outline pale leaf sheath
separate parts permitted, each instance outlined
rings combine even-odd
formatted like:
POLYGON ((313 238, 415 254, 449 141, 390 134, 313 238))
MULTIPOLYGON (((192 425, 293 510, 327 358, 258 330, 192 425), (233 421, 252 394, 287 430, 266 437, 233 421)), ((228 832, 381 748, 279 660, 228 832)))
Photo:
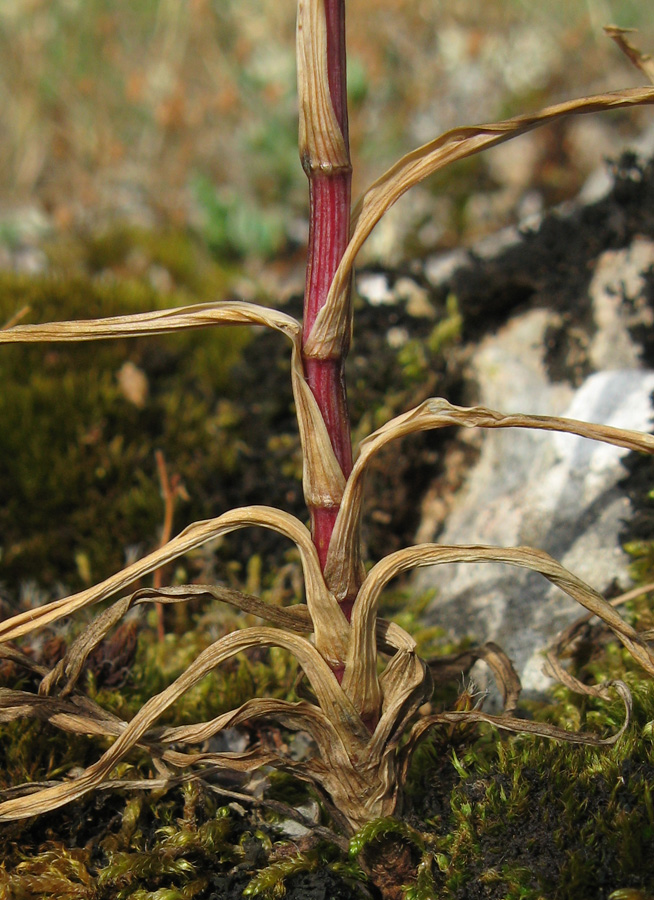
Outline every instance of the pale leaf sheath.
MULTIPOLYGON (((308 504, 338 507, 346 482, 335 455, 325 424, 315 398, 304 377, 301 359, 301 325, 293 318, 279 311, 240 301, 200 304, 179 308, 98 319, 15 326, 0 331, 0 343, 30 343, 47 341, 74 342, 165 334, 188 329, 210 326, 263 325, 285 334, 292 341, 291 377, 303 455, 303 491, 308 504)), ((340 664, 344 658, 346 622, 341 610, 333 600, 322 581, 313 594, 307 589, 312 598, 311 614, 314 622, 316 645, 325 652, 326 657, 340 664)))
POLYGON ((319 171, 329 174, 350 168, 349 154, 332 102, 329 85, 327 55, 327 27, 324 0, 299 0, 297 18, 297 71, 299 106, 299 150, 303 166, 307 173, 319 171))

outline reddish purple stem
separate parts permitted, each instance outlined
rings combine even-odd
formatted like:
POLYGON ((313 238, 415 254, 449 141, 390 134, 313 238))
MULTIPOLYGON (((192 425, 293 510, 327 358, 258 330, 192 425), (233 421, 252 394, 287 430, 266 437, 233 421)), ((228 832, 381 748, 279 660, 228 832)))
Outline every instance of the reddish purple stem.
MULTIPOLYGON (((310 191, 310 226, 304 311, 304 341, 308 337, 318 314, 324 305, 336 270, 348 243, 351 196, 351 170, 347 168, 328 173, 316 170, 308 172, 310 191)), ((348 343, 344 340, 344 350, 339 356, 322 359, 303 357, 305 375, 322 413, 335 455, 346 478, 350 474, 352 463, 350 425, 343 368, 348 343)), ((345 0, 325 0, 327 28, 327 57, 329 85, 333 107, 347 147, 348 141, 345 40, 345 0)), ((322 568, 325 564, 329 543, 338 511, 338 507, 315 507, 311 509, 312 533, 322 568)), ((347 614, 351 609, 351 600, 345 600, 343 607, 347 614)))

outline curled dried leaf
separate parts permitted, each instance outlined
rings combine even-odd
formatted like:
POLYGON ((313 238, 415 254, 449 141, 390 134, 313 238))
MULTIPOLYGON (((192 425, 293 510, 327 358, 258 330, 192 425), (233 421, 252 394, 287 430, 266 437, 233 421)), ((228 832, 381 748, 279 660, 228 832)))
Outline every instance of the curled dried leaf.
POLYGON ((360 703, 373 694, 374 688, 371 684, 370 659, 376 659, 375 622, 380 594, 391 579, 404 572, 418 566, 466 562, 498 562, 529 569, 538 572, 607 624, 635 658, 650 675, 654 675, 654 656, 642 638, 601 595, 558 563, 545 552, 526 547, 510 548, 479 546, 451 546, 432 544, 423 544, 397 551, 379 562, 372 568, 362 586, 352 611, 351 626, 352 630, 343 684, 349 695, 356 698, 355 702, 360 703))
POLYGON ((304 350, 310 355, 327 357, 339 344, 348 327, 348 302, 350 278, 359 251, 375 226, 392 205, 413 186, 453 162, 463 159, 562 117, 654 103, 654 88, 643 87, 586 97, 550 106, 534 114, 522 115, 496 123, 456 128, 404 156, 375 182, 366 192, 353 212, 353 229, 352 236, 331 285, 328 297, 316 320, 304 350))
POLYGON ((120 316, 75 321, 18 325, 0 330, 0 343, 26 343, 50 341, 63 342, 75 342, 172 333, 184 330, 220 325, 265 325, 293 337, 300 335, 301 327, 297 320, 279 311, 243 301, 231 301, 197 304, 188 306, 120 316))
POLYGON ((624 681, 608 681, 597 688, 602 692, 599 696, 606 697, 610 690, 614 690, 623 702, 625 709, 625 719, 618 731, 606 738, 587 732, 569 731, 547 723, 541 723, 504 715, 496 716, 484 713, 480 710, 448 711, 425 717, 418 721, 410 731, 407 743, 402 749, 403 760, 402 773, 406 778, 411 756, 420 740, 424 738, 430 729, 440 725, 471 723, 486 723, 500 730, 517 734, 529 734, 570 743, 594 746, 611 746, 618 742, 629 726, 631 719, 633 704, 630 691, 624 681))
MULTIPOLYGON (((0 804, 0 821, 36 815, 56 808, 78 798, 99 785, 132 748, 148 738, 148 733, 157 719, 177 700, 217 666, 239 653, 252 647, 279 646, 294 654, 307 675, 320 705, 310 716, 321 723, 322 732, 338 736, 347 752, 353 753, 368 740, 369 734, 358 714, 338 683, 332 671, 318 652, 306 639, 269 628, 264 627, 245 629, 225 636, 204 650, 175 681, 159 694, 148 700, 130 722, 122 727, 115 741, 99 760, 72 782, 54 785, 25 797, 8 800, 0 804)), ((169 749, 163 756, 174 764, 196 763, 209 758, 206 753, 181 755, 169 749)), ((237 710, 201 727, 218 730, 239 717, 237 710)), ((266 712, 271 713, 278 704, 282 719, 291 712, 291 705, 266 699, 266 712)), ((57 698, 35 698, 31 708, 46 708, 45 703, 71 703, 57 698)), ((62 711, 64 726, 70 729, 77 725, 62 711)), ((303 728, 309 725, 305 704, 301 710, 303 728)), ((15 698, 7 696, 8 703, 15 698)))
POLYGON ((9 641, 88 606, 110 597, 151 572, 214 538, 245 527, 260 526, 274 530, 287 537, 295 543, 299 550, 303 567, 308 605, 316 638, 316 644, 329 660, 340 661, 345 655, 349 626, 337 602, 325 586, 316 551, 307 528, 298 520, 289 514, 273 508, 258 506, 252 506, 230 511, 219 517, 190 525, 171 541, 97 585, 73 595, 12 617, 0 623, 0 642, 9 641))
POLYGON ((246 612, 260 617, 286 629, 301 633, 309 633, 314 629, 307 606, 298 604, 290 608, 273 607, 257 597, 222 586, 200 585, 185 585, 158 589, 141 589, 128 596, 117 601, 95 618, 73 643, 65 655, 46 676, 41 684, 40 693, 49 694, 65 680, 59 691, 59 696, 65 696, 72 691, 84 669, 87 659, 99 646, 109 632, 126 614, 134 606, 150 603, 173 603, 186 602, 195 598, 210 598, 228 603, 246 612))
POLYGON ((516 414, 506 414, 480 406, 466 408, 453 405, 442 398, 429 398, 417 407, 392 419, 361 442, 358 457, 348 480, 342 503, 332 536, 325 571, 326 578, 338 598, 346 596, 357 576, 361 563, 358 539, 362 509, 365 473, 370 459, 387 443, 413 433, 452 426, 492 428, 524 428, 567 433, 641 452, 654 453, 654 436, 624 429, 560 417, 516 414))
POLYGON ((0 343, 27 343, 48 341, 73 342, 164 334, 190 329, 210 326, 263 325, 285 334, 292 342, 291 376, 300 438, 303 450, 303 487, 305 498, 310 506, 339 506, 344 488, 345 480, 333 450, 325 424, 314 396, 304 377, 301 359, 301 324, 296 320, 280 311, 241 301, 231 301, 200 304, 184 307, 106 318, 41 324, 17 325, 0 330, 0 343))

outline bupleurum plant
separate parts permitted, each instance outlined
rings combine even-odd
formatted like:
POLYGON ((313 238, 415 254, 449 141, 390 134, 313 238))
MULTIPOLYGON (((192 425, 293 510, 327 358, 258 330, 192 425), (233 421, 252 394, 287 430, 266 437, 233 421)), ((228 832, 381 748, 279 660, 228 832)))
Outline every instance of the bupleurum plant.
MULTIPOLYGON (((264 506, 241 507, 193 524, 155 551, 95 586, 1 622, 2 656, 40 675, 39 692, 0 689, 0 722, 27 716, 45 719, 65 731, 113 739, 105 753, 82 772, 63 782, 18 787, 0 805, 0 821, 29 817, 60 807, 109 781, 119 784, 116 768, 135 748, 152 756, 158 772, 157 787, 174 772, 220 767, 246 772, 269 764, 309 782, 320 792, 337 826, 350 835, 372 819, 398 813, 411 754, 430 729, 462 722, 487 722, 500 729, 590 744, 614 743, 629 722, 630 696, 624 683, 584 684, 570 676, 550 653, 550 666, 563 682, 580 692, 606 699, 615 690, 626 703, 625 725, 611 737, 569 731, 513 717, 519 689, 508 661, 492 646, 483 651, 504 689, 505 707, 501 715, 487 715, 464 696, 450 712, 420 714, 433 689, 431 669, 417 653, 414 637, 378 615, 380 594, 393 578, 420 565, 473 562, 500 562, 537 571, 605 622, 650 676, 654 674, 654 657, 646 641, 598 593, 537 549, 423 544, 398 551, 368 567, 362 553, 361 520, 366 471, 380 448, 407 435, 442 427, 531 428, 566 432, 653 454, 653 436, 562 418, 501 413, 481 407, 461 408, 435 397, 394 418, 362 441, 353 456, 344 373, 352 326, 351 281, 358 252, 376 224, 401 195, 442 167, 564 116, 654 103, 654 87, 644 87, 578 99, 493 124, 453 129, 403 157, 367 190, 351 211, 351 167, 348 141, 344 0, 299 0, 297 26, 300 157, 310 188, 310 230, 303 323, 280 311, 245 302, 217 302, 103 319, 9 326, 0 331, 0 343, 104 340, 229 325, 261 325, 284 335, 291 343, 291 378, 303 458, 303 488, 311 527, 282 510, 264 506), (127 722, 103 708, 80 689, 80 677, 90 655, 133 607, 154 603, 180 603, 209 596, 265 620, 270 625, 237 629, 205 648, 173 683, 154 696, 127 722), (296 544, 304 575, 305 602, 279 608, 258 597, 219 585, 194 585, 129 590, 139 579, 223 534, 255 526, 274 530, 296 544), (304 699, 293 701, 255 697, 210 721, 174 726, 156 724, 166 711, 216 667, 243 651, 276 646, 294 654, 310 687, 304 699), (9 642, 118 595, 79 635, 54 669, 44 669, 9 642), (314 751, 297 761, 281 747, 257 745, 242 752, 215 752, 208 741, 222 730, 244 723, 270 722, 311 735, 314 751)), ((650 80, 653 67, 616 28, 611 34, 650 80)))

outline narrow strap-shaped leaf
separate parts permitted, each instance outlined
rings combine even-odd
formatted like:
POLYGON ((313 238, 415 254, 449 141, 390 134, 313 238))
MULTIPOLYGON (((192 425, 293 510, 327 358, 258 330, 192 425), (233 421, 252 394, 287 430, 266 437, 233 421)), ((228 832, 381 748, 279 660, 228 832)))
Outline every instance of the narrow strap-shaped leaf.
POLYGON ((82 796, 102 782, 116 764, 143 738, 154 723, 172 704, 217 666, 239 653, 250 648, 266 646, 281 646, 295 655, 311 683, 321 708, 331 725, 355 751, 357 742, 367 741, 368 732, 328 666, 318 652, 305 638, 264 627, 246 629, 225 636, 204 650, 176 680, 159 694, 147 701, 101 758, 71 783, 58 784, 26 797, 12 799, 0 804, 0 821, 27 817, 56 808, 82 796))
POLYGON ((625 719, 618 731, 608 737, 601 737, 589 732, 570 731, 547 723, 543 723, 501 715, 497 716, 484 713, 480 710, 454 711, 447 711, 423 718, 414 725, 402 750, 403 761, 402 774, 406 777, 411 756, 420 740, 433 728, 440 725, 475 723, 486 723, 502 731, 517 734, 528 734, 570 743, 594 746, 611 746, 618 742, 630 724, 633 706, 630 690, 623 681, 608 681, 592 690, 594 694, 606 698, 611 689, 617 692, 625 706, 625 719))
POLYGON ((387 210, 408 190, 429 176, 453 162, 460 160, 565 116, 625 108, 654 103, 654 88, 642 87, 581 98, 550 106, 534 114, 522 115, 495 123, 455 128, 402 157, 368 189, 353 212, 354 226, 352 236, 332 283, 327 301, 317 318, 304 351, 309 355, 327 355, 332 346, 337 347, 348 324, 349 281, 356 258, 363 244, 387 210))
POLYGON ((401 573, 419 566, 467 562, 486 562, 505 563, 538 572, 606 623, 648 673, 654 676, 654 656, 643 639, 600 594, 566 569, 545 552, 526 547, 506 548, 475 545, 465 546, 452 546, 433 544, 423 544, 395 552, 375 565, 363 584, 354 606, 351 620, 352 632, 343 685, 359 708, 359 695, 365 697, 374 690, 369 684, 371 677, 370 660, 375 658, 375 622, 380 594, 389 581, 401 573))
POLYGON ((92 623, 79 635, 62 658, 43 680, 40 692, 49 695, 64 677, 66 682, 59 691, 59 696, 65 696, 72 691, 82 672, 89 656, 113 628, 133 606, 149 603, 178 603, 201 597, 227 602, 245 612, 256 615, 278 626, 300 633, 309 633, 314 629, 307 605, 299 604, 289 608, 275 607, 254 596, 222 586, 202 585, 185 585, 158 589, 144 588, 115 602, 94 619, 92 623))
POLYGON ((154 570, 214 538, 245 527, 260 526, 277 531, 292 540, 299 549, 303 566, 308 606, 312 619, 317 642, 331 654, 344 654, 349 627, 337 603, 325 586, 316 552, 307 528, 293 516, 277 509, 261 506, 252 506, 230 511, 217 518, 194 523, 166 544, 97 585, 71 596, 19 614, 0 623, 0 642, 14 639, 115 594, 154 570))
MULTIPOLYGON (((326 426, 315 398, 304 377, 301 350, 301 324, 293 318, 280 311, 241 301, 225 301, 114 317, 30 325, 17 325, 0 331, 0 343, 28 343, 48 341, 73 342, 164 334, 183 330, 210 326, 263 325, 285 334, 292 341, 291 378, 298 425, 303 453, 303 490, 308 506, 339 506, 345 486, 343 473, 334 453, 326 426)), ((316 615, 316 638, 318 645, 341 661, 344 648, 341 640, 334 642, 334 628, 330 625, 328 615, 323 615, 323 606, 313 609, 316 615)), ((339 620, 338 613, 334 613, 335 622, 339 620)))
POLYGON ((415 408, 392 419, 361 442, 358 457, 348 480, 331 541, 325 571, 326 577, 338 597, 345 596, 358 572, 360 564, 358 537, 362 507, 365 472, 372 457, 387 443, 413 433, 452 426, 492 428, 509 428, 514 427, 567 433, 641 452, 654 453, 654 436, 635 431, 559 417, 538 415, 506 414, 481 406, 467 408, 456 406, 441 398, 430 398, 415 408))
POLYGON ((635 67, 641 71, 646 76, 650 82, 654 83, 654 59, 648 54, 644 54, 632 43, 628 39, 626 35, 633 32, 633 29, 626 29, 612 25, 604 27, 605 33, 614 40, 617 45, 635 67))

